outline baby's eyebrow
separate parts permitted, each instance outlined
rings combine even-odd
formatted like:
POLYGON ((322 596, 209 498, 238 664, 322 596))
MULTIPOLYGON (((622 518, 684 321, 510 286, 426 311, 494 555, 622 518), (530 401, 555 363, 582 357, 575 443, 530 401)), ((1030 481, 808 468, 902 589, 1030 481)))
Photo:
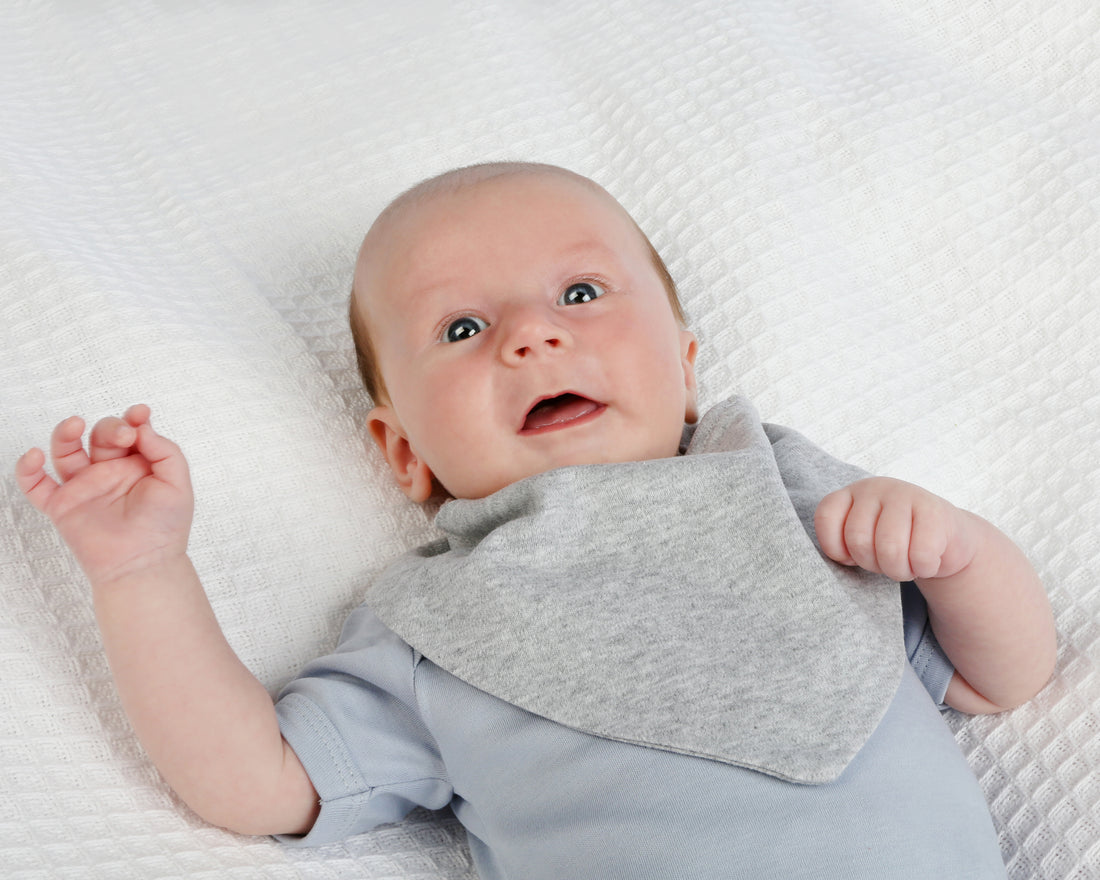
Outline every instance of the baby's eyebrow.
POLYGON ((425 300, 429 302, 434 298, 464 286, 465 279, 457 275, 452 277, 446 277, 441 280, 435 280, 419 285, 412 286, 407 295, 407 299, 425 300))
MULTIPOLYGON (((620 266, 621 259, 613 248, 597 238, 584 238, 572 241, 548 253, 548 265, 557 267, 554 271, 563 271, 567 268, 571 271, 620 266)), ((417 283, 415 276, 407 289, 406 300, 414 299, 425 305, 424 314, 447 310, 443 303, 449 300, 458 292, 468 291, 470 281, 465 276, 457 274, 425 279, 422 283, 417 283)))
POLYGON ((590 256, 604 259, 614 257, 614 251, 600 240, 594 239, 585 239, 564 247, 559 252, 558 256, 563 259, 572 259, 590 256))

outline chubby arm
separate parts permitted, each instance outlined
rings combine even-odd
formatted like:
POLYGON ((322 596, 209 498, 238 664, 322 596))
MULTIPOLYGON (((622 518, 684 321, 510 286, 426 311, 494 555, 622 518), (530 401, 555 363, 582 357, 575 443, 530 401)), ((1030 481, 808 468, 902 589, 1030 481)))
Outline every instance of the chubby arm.
POLYGON ((1044 588, 1030 563, 1016 545, 990 523, 917 486, 890 478, 872 477, 852 484, 825 497, 816 509, 815 526, 823 551, 835 561, 877 572, 899 581, 915 580, 928 605, 931 624, 939 643, 957 670, 945 695, 947 704, 971 714, 997 712, 1019 705, 1034 696, 1047 682, 1055 664, 1056 640, 1052 613, 1044 588))
POLYGON ((16 465, 17 483, 34 506, 48 515, 87 575, 107 657, 125 710, 141 742, 167 781, 186 803, 207 821, 244 833, 305 833, 318 812, 317 796, 298 758, 281 737, 271 697, 233 653, 222 633, 186 551, 194 501, 186 461, 176 445, 152 430, 147 406, 130 407, 122 419, 107 418, 95 424, 87 451, 81 440, 85 422, 75 416, 57 425, 50 442, 57 481, 45 472, 45 455, 38 449, 29 450, 16 465))

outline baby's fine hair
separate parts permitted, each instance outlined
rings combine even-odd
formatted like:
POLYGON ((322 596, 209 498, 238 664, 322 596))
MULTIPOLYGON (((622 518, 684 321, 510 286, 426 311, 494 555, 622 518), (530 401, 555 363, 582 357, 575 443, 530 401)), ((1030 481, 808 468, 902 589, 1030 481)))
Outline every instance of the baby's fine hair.
MULTIPOLYGON (((401 193, 386 206, 371 226, 371 230, 378 228, 404 210, 442 194, 458 192, 464 188, 498 177, 525 175, 561 176, 587 187, 617 204, 642 238, 654 267, 665 289, 674 314, 681 327, 686 327, 686 319, 674 280, 663 260, 647 236, 630 215, 604 188, 590 179, 562 167, 540 163, 504 161, 477 164, 456 168, 423 180, 401 193)), ((381 403, 389 399, 371 339, 370 329, 360 309, 356 307, 357 298, 354 283, 349 300, 349 322, 355 350, 358 370, 372 402, 381 403)))

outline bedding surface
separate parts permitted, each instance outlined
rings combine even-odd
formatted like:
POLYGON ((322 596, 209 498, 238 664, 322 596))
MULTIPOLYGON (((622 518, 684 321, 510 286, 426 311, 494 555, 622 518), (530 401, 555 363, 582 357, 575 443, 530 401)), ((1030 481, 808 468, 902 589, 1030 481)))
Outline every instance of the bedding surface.
POLYGON ((1100 284, 1100 8, 1092 1, 873 0, 552 2, 173 4, 19 2, 7 7, 0 33, 0 755, 0 874, 6 878, 472 878, 462 833, 451 817, 421 812, 396 825, 319 850, 296 850, 206 827, 165 787, 128 728, 103 657, 85 580, 50 525, 18 495, 11 473, 17 457, 73 412, 93 420, 141 401, 188 456, 198 503, 190 551, 232 646, 272 692, 334 643, 342 620, 389 558, 434 536, 429 514, 405 501, 367 440, 363 420, 370 404, 358 385, 344 316, 355 251, 368 224, 391 197, 421 178, 456 165, 504 157, 560 163, 599 180, 633 213, 670 265, 698 338, 702 405, 743 393, 768 421, 793 426, 837 456, 873 471, 917 482, 994 521, 1026 548, 1048 587, 1060 632, 1057 675, 1033 702, 997 717, 947 717, 988 799, 1012 880, 1100 877, 1100 284))

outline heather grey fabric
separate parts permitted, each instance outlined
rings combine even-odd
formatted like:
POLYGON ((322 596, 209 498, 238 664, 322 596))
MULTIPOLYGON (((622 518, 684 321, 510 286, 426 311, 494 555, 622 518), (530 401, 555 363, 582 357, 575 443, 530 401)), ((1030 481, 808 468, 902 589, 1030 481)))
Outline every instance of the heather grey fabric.
POLYGON ((898 584, 826 561, 811 538, 813 509, 822 496, 862 473, 827 456, 795 432, 763 426, 749 402, 734 398, 708 412, 691 434, 684 456, 647 462, 561 468, 520 481, 485 499, 449 501, 436 521, 447 538, 399 558, 369 592, 367 602, 382 621, 417 651, 466 683, 545 718, 597 736, 727 762, 797 783, 834 781, 871 734, 894 696, 905 660, 898 584))

